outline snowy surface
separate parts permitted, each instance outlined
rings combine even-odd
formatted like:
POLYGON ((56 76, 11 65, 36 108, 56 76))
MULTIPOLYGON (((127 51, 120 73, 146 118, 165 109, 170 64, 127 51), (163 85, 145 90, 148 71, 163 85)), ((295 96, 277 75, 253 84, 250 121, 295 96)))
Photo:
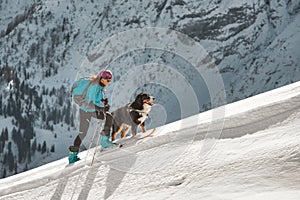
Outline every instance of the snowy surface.
POLYGON ((299 108, 300 96, 300 81, 232 104, 178 121, 158 128, 155 136, 127 144, 124 148, 97 152, 94 164, 90 166, 91 156, 94 149, 90 150, 87 157, 87 151, 80 153, 81 161, 73 165, 67 165, 67 157, 23 173, 0 180, 0 200, 21 199, 154 199, 240 199, 244 200, 261 199, 281 199, 290 200, 300 198, 300 112, 299 108), (214 138, 215 134, 214 123, 221 124, 222 134, 214 138), (223 118, 212 114, 218 110, 226 110, 223 118))
MULTIPOLYGON (((47 151, 43 154, 38 151, 26 154, 28 159, 20 160, 19 151, 30 152, 31 148, 20 148, 10 136, 4 143, 3 151, 0 155, 0 176, 9 176, 61 158, 67 154, 67 148, 73 141, 78 132, 76 128, 72 127, 61 118, 58 122, 43 120, 43 115, 50 118, 55 110, 62 113, 69 104, 66 100, 63 105, 58 105, 57 100, 66 96, 64 92, 58 95, 42 94, 44 89, 50 91, 54 88, 58 89, 64 86, 68 90, 74 80, 82 75, 98 73, 103 63, 98 59, 91 63, 83 62, 91 59, 96 52, 106 58, 115 77, 107 92, 112 111, 129 102, 140 91, 146 91, 156 97, 156 106, 150 113, 149 127, 161 126, 207 110, 265 92, 300 80, 299 54, 300 38, 300 17, 299 0, 279 0, 275 1, 259 0, 237 0, 231 1, 209 0, 166 0, 144 1, 128 0, 124 1, 94 0, 81 2, 70 0, 27 0, 7 1, 0 1, 0 67, 8 66, 15 70, 18 78, 42 97, 41 109, 37 108, 34 102, 27 102, 27 95, 22 100, 19 109, 25 118, 27 109, 35 113, 32 128, 36 134, 28 143, 40 145, 47 142, 47 151), (174 37, 169 34, 161 36, 148 33, 149 28, 173 31, 183 34, 201 45, 201 49, 180 43, 186 37, 174 37), (208 69, 217 70, 223 81, 206 82, 216 73, 208 74, 196 67, 195 62, 203 56, 208 69), (214 106, 214 92, 219 93, 215 88, 210 89, 216 83, 224 85, 226 101, 214 106), (10 142, 13 161, 4 163, 5 155, 9 152, 10 142), (103 54, 97 47, 105 47, 107 54, 103 54), (16 167, 9 171, 9 164, 16 167), (50 151, 50 147, 55 147, 55 152, 50 151), (53 130, 48 128, 55 123, 53 130), (107 41, 113 41, 109 46, 107 41)), ((1 89, 3 106, 8 103, 11 93, 15 101, 22 94, 11 87, 14 83, 5 76, 1 89)), ((6 127, 11 136, 13 128, 19 129, 17 116, 0 117, 0 127, 3 131, 6 127)), ((208 112, 191 124, 202 123, 202 118, 211 114, 214 119, 223 116, 224 110, 220 109, 212 113, 208 112)), ((224 123, 214 123, 208 128, 211 130, 220 129, 224 123)), ((182 123, 175 123, 173 127, 180 127, 182 123)), ((220 135, 220 130, 209 135, 220 135)), ((226 112, 234 112, 227 107, 226 112)))

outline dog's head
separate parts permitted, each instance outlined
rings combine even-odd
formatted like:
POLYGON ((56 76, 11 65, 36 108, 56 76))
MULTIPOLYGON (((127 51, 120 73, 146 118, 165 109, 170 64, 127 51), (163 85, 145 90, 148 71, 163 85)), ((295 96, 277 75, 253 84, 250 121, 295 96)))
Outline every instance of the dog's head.
POLYGON ((145 105, 145 104, 149 106, 153 106, 154 105, 153 102, 155 99, 155 98, 151 96, 147 93, 143 93, 143 92, 139 94, 136 97, 135 102, 139 104, 140 105, 145 105))

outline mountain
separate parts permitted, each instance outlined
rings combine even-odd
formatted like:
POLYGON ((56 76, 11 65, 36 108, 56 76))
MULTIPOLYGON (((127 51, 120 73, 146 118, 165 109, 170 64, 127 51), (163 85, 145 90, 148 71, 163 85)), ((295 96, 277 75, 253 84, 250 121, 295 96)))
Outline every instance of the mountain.
POLYGON ((1 76, 0 119, 1 129, 0 140, 0 154, 1 176, 6 177, 64 157, 67 153, 67 148, 77 134, 77 121, 76 106, 71 103, 68 92, 73 80, 96 72, 108 65, 114 74, 114 80, 107 92, 113 110, 133 99, 138 92, 147 91, 157 98, 156 105, 152 112, 147 126, 151 128, 162 125, 279 87, 298 81, 300 76, 298 47, 300 42, 299 35, 299 18, 300 4, 298 0, 288 1, 280 0, 273 2, 267 0, 239 1, 224 1, 218 0, 196 1, 172 0, 140 1, 128 0, 124 1, 92 0, 86 2, 50 0, 34 0, 10 2, 2 0, 0 4, 1 15, 0 26, 0 72, 1 76))
POLYGON ((300 190, 299 168, 300 160, 300 136, 299 132, 300 120, 299 104, 300 92, 300 81, 265 93, 195 115, 157 128, 157 132, 152 136, 118 149, 109 149, 103 152, 97 151, 94 163, 90 165, 94 149, 79 153, 82 160, 72 165, 68 165, 68 159, 64 158, 31 170, 0 180, 0 199, 52 199, 185 199, 280 199, 295 200, 299 198, 300 190), (225 115, 214 115, 225 109, 225 115))

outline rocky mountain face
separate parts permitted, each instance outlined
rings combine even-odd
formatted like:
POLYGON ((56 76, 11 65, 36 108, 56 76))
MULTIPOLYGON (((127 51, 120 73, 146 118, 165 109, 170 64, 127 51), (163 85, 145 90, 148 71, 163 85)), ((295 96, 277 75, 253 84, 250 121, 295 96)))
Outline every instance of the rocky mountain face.
MULTIPOLYGON (((226 103, 243 99, 300 80, 300 70, 299 66, 300 56, 298 49, 300 45, 300 0, 279 0, 275 1, 263 0, 241 0, 237 1, 211 0, 192 1, 174 0, 138 1, 134 0, 114 1, 93 0, 82 2, 71 0, 66 1, 54 0, 39 1, 39 0, 16 1, 12 3, 5 0, 0 0, 0 53, 1 92, 0 103, 0 121, 2 132, 0 136, 0 154, 1 176, 5 177, 62 157, 67 154, 67 148, 77 133, 76 117, 69 97, 68 90, 80 71, 95 73, 101 68, 85 65, 82 61, 88 58, 97 47, 110 38, 122 32, 150 27, 155 27, 173 30, 182 33, 200 44, 222 78, 226 96, 226 103)), ((194 66, 175 52, 145 47, 120 55, 108 64, 116 77, 107 92, 114 109, 130 101, 139 91, 147 91, 157 98, 149 124, 153 127, 174 121, 212 108, 209 89, 201 76, 196 73, 194 66), (117 87, 129 92, 131 99, 116 94, 117 87), (188 105, 194 105, 187 110, 183 109, 188 105), (191 90, 191 96, 184 93, 191 90)))

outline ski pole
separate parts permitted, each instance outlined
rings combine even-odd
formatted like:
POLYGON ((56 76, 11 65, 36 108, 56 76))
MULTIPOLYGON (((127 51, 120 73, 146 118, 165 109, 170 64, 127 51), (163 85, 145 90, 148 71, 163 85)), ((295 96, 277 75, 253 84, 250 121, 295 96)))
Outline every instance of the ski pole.
POLYGON ((106 114, 104 110, 103 114, 104 112, 104 118, 103 118, 101 126, 97 140, 96 146, 94 152, 91 163, 91 167, 93 164, 94 160, 97 150, 99 143, 100 143, 101 133, 104 129, 104 127, 106 120, 106 114))
POLYGON ((91 148, 94 141, 95 136, 99 126, 100 120, 101 119, 98 119, 97 124, 95 128, 90 142, 87 152, 85 159, 85 163, 86 163, 88 155, 89 155, 89 152, 91 148))

